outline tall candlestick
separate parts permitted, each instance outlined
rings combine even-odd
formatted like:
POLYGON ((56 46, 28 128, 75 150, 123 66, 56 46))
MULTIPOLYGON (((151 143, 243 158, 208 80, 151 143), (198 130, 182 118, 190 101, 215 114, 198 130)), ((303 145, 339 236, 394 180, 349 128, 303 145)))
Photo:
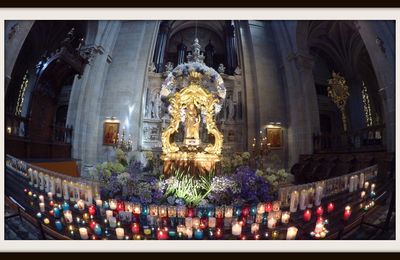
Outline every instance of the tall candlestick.
POLYGON ((315 197, 314 204, 316 206, 320 206, 322 197, 323 197, 323 188, 322 186, 318 186, 316 189, 315 193, 315 197))
POLYGON ((312 208, 314 204, 315 193, 315 189, 312 187, 311 186, 308 190, 308 194, 306 202, 307 202, 307 206, 308 208, 312 208))
POLYGON ((81 239, 86 240, 88 239, 88 233, 87 228, 81 227, 80 229, 79 227, 79 231, 81 238, 81 239))
POLYGON ((364 189, 367 190, 369 186, 369 182, 365 182, 364 185, 364 189))
POLYGON ((286 238, 288 240, 294 240, 296 237, 298 230, 296 227, 290 227, 287 229, 287 233, 286 238))
POLYGON ((300 195, 299 206, 300 210, 305 210, 306 208, 308 192, 305 190, 301 190, 300 195))
POLYGON ((291 194, 290 199, 290 212, 294 212, 293 213, 297 211, 297 209, 299 202, 299 193, 297 191, 293 191, 291 194))
POLYGON ((359 177, 359 189, 362 189, 364 186, 365 178, 365 174, 363 173, 361 173, 359 177))
POLYGON ((355 180, 354 176, 352 176, 350 177, 349 186, 349 192, 353 192, 354 190, 354 184, 355 180))
POLYGON ((375 184, 371 184, 371 192, 374 192, 375 188, 375 184))

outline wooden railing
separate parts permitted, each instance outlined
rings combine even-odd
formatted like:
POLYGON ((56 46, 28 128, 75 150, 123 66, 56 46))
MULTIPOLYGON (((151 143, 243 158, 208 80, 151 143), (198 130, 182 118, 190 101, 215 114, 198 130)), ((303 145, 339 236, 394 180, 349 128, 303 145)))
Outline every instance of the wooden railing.
POLYGON ((314 153, 333 152, 342 152, 371 151, 375 151, 384 150, 384 141, 385 125, 377 125, 350 132, 345 132, 329 134, 322 134, 313 136, 314 149, 314 153))

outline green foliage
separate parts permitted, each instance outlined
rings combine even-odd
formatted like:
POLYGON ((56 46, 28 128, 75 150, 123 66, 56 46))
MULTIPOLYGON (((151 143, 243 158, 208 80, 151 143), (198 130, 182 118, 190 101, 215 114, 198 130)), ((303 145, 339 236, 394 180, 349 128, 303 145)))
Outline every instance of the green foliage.
POLYGON ((264 171, 257 169, 256 174, 263 177, 270 185, 272 191, 275 191, 279 189, 279 186, 284 185, 290 183, 294 181, 294 176, 283 169, 275 170, 267 167, 266 171, 264 171))
POLYGON ((183 171, 178 171, 175 172, 174 176, 168 179, 167 184, 166 190, 164 195, 165 197, 172 196, 182 199, 187 205, 196 206, 203 200, 204 200, 211 191, 211 185, 214 174, 210 173, 207 177, 200 175, 198 179, 183 171))
POLYGON ((126 153, 122 150, 121 149, 117 149, 116 152, 116 158, 117 162, 125 167, 128 166, 128 161, 126 153))

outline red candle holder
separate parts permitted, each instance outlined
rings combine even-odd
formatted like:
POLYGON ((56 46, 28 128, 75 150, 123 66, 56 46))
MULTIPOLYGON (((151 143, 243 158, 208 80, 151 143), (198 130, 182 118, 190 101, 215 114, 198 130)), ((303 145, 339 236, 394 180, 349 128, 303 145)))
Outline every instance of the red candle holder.
POLYGON ((329 213, 333 212, 334 208, 334 204, 331 202, 330 202, 327 207, 327 209, 328 213, 329 213))
POLYGON ((157 239, 160 240, 167 240, 168 238, 168 229, 166 228, 162 228, 164 229, 158 229, 157 234, 157 239))
POLYGON ((124 211, 125 209, 124 203, 122 202, 117 202, 117 206, 116 210, 119 214, 120 211, 124 211))
POLYGON ((319 206, 316 211, 316 215, 318 216, 322 216, 323 215, 323 211, 324 211, 322 206, 319 206))
POLYGON ((250 213, 250 207, 246 205, 246 207, 245 205, 242 209, 242 216, 247 217, 250 213))
POLYGON ((90 205, 88 208, 88 211, 91 216, 94 216, 96 212, 96 207, 94 205, 90 205))
POLYGON ((217 228, 215 232, 215 236, 217 239, 221 239, 223 237, 223 233, 222 230, 223 229, 217 228))
POLYGON ((350 218, 351 214, 351 210, 350 206, 348 206, 345 208, 344 215, 344 220, 346 221, 350 218))
POLYGON ((187 211, 187 217, 192 217, 193 218, 195 214, 194 215, 195 211, 194 213, 194 208, 190 207, 189 207, 187 211))
POLYGON ((93 220, 91 220, 89 224, 90 227, 93 231, 96 225, 96 222, 93 220))
POLYGON ((272 211, 272 203, 266 203, 265 206, 265 211, 268 213, 272 211))
POLYGON ((52 208, 54 205, 54 201, 52 199, 49 203, 49 204, 52 208))
POLYGON ((303 218, 305 222, 309 222, 311 218, 312 215, 311 211, 307 209, 307 210, 304 211, 303 218))
POLYGON ((224 218, 216 218, 216 227, 219 228, 223 228, 224 224, 224 218))
POLYGON ((168 227, 168 217, 162 217, 161 220, 161 225, 163 228, 168 227))
POLYGON ((140 234, 140 225, 137 223, 132 223, 131 226, 131 230, 133 234, 140 234))
POLYGON ((199 224, 200 229, 204 229, 208 227, 208 218, 206 217, 202 217, 200 220, 200 226, 199 224))

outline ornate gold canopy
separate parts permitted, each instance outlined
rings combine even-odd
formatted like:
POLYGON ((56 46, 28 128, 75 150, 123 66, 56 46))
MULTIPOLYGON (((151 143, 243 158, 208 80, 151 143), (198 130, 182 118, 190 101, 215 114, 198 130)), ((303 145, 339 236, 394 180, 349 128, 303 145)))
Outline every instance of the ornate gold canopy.
POLYGON ((171 120, 169 126, 162 132, 162 146, 163 152, 162 159, 165 161, 186 161, 191 160, 196 161, 195 166, 200 162, 214 163, 219 160, 222 148, 223 136, 221 132, 217 129, 215 119, 215 108, 219 101, 215 96, 206 89, 202 87, 200 82, 201 74, 193 71, 189 76, 190 84, 173 95, 169 100, 170 104, 170 108, 171 120), (205 125, 208 134, 213 136, 215 142, 203 145, 198 135, 199 127, 202 121, 205 125), (178 133, 180 124, 182 120, 182 112, 184 115, 185 141, 181 144, 177 144, 172 140, 173 135, 178 133), (200 118, 201 113, 204 117, 203 122, 200 118))

